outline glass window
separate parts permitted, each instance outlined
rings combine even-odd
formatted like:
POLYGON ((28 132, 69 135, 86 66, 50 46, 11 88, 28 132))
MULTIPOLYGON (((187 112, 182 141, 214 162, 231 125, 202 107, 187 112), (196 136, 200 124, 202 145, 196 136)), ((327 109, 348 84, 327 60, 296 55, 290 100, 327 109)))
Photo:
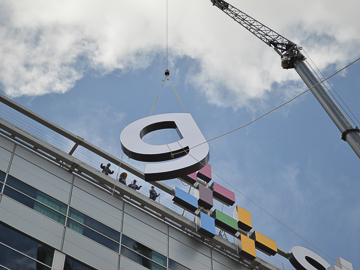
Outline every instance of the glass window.
POLYGON ((6 173, 0 170, 0 182, 4 182, 6 174, 6 173))
POLYGON ((13 189, 12 188, 6 187, 4 190, 4 194, 25 205, 33 209, 35 204, 35 201, 32 199, 20 193, 13 189))
POLYGON ((124 235, 122 237, 122 245, 123 245, 145 256, 162 265, 165 266, 167 265, 167 258, 163 255, 151 249, 140 243, 139 243, 132 239, 124 235))
POLYGON ((36 199, 37 190, 21 181, 10 175, 9 174, 6 183, 6 185, 10 186, 19 191, 31 197, 32 198, 36 199))
POLYGON ((141 255, 131 250, 126 247, 122 246, 121 249, 121 255, 122 255, 132 260, 133 261, 138 263, 145 267, 146 267, 152 270, 162 270, 166 269, 165 267, 161 266, 160 265, 141 255))
POLYGON ((170 259, 169 260, 169 264, 168 268, 172 270, 189 270, 191 269, 187 268, 184 266, 170 259))
POLYGON ((0 244, 0 264, 11 269, 33 270, 51 270, 51 267, 46 266, 39 262, 37 262, 7 247, 0 244))
POLYGON ((2 191, 3 183, 5 179, 6 175, 6 173, 0 170, 0 194, 2 191))
POLYGON ((112 240, 104 236, 81 224, 70 219, 68 219, 67 226, 68 227, 73 230, 107 247, 114 251, 119 252, 119 243, 115 242, 112 240))
POLYGON ((52 264, 54 253, 54 249, 42 244, 37 241, 30 238, 0 223, 0 264, 11 269, 28 269, 41 270, 50 269, 52 264), (23 255, 24 254, 34 259, 31 259, 23 255), (46 265, 51 266, 47 267, 46 265), (8 248, 11 247, 12 249, 8 248))
POLYGON ((4 191, 4 194, 31 208, 40 213, 62 224, 65 224, 65 216, 67 209, 67 205, 26 184, 23 182, 9 175, 5 184, 13 188, 6 187, 4 191), (14 189, 19 190, 15 191, 14 189), (25 196, 24 194, 29 195, 25 196))
POLYGON ((67 256, 66 256, 64 268, 64 270, 94 270, 96 269, 87 266, 67 256))
POLYGON ((67 205, 39 191, 37 191, 36 200, 42 203, 59 212, 65 215, 66 215, 67 207, 67 205))
POLYGON ((44 205, 43 205, 24 195, 18 192, 11 188, 7 187, 4 191, 4 194, 25 205, 46 216, 62 224, 65 224, 65 216, 44 205))
POLYGON ((70 207, 69 216, 70 217, 78 222, 83 224, 106 236, 114 240, 115 241, 120 242, 120 232, 117 231, 99 222, 80 212, 70 207))

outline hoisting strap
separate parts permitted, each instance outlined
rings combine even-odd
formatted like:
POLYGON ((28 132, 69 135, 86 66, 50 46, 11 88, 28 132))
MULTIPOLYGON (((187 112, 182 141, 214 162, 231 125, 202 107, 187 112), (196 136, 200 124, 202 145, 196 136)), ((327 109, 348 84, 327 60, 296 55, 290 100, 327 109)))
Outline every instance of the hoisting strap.
POLYGON ((167 78, 167 80, 169 80, 178 98, 181 105, 184 110, 185 113, 186 111, 181 101, 179 96, 172 83, 170 79, 171 78, 167 78))
POLYGON ((155 106, 157 102, 162 89, 164 85, 166 80, 169 80, 175 93, 178 98, 179 101, 181 105, 184 110, 185 113, 186 111, 182 103, 178 94, 169 77, 167 76, 169 75, 166 75, 158 95, 154 104, 151 111, 150 116, 151 116, 155 106))
POLYGON ((156 104, 160 94, 165 82, 167 77, 169 76, 167 75, 166 74, 164 81, 163 79, 163 83, 161 87, 155 102, 152 108, 150 115, 151 117, 154 108, 156 104))

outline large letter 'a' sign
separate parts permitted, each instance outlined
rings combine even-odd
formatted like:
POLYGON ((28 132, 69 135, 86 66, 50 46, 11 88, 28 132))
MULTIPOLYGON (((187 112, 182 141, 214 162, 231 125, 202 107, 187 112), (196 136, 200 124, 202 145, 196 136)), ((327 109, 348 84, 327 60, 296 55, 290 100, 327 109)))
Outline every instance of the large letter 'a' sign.
POLYGON ((197 125, 191 115, 187 113, 171 113, 151 116, 137 120, 124 128, 120 135, 120 139, 123 152, 129 157, 139 161, 152 162, 147 164, 145 170, 145 181, 154 181, 170 179, 185 176, 199 170, 207 164, 209 159, 209 146, 197 125), (181 139, 173 143, 161 145, 152 145, 144 142, 142 139, 148 133, 163 129, 176 129, 181 139))
POLYGON ((330 264, 321 257, 308 249, 301 246, 296 246, 291 249, 290 253, 291 253, 290 261, 293 266, 298 270, 325 270, 329 268, 330 264))

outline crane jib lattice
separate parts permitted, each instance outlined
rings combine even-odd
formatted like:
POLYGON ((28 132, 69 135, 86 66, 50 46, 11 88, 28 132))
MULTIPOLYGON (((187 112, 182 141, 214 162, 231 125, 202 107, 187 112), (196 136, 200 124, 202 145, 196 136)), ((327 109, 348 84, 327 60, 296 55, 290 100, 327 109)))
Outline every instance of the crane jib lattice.
POLYGON ((304 60, 305 58, 300 52, 298 46, 294 43, 273 30, 253 18, 230 4, 222 0, 210 0, 213 4, 253 34, 269 46, 274 48, 275 51, 281 56, 282 60, 282 64, 283 68, 294 68, 293 63, 297 60, 304 60))

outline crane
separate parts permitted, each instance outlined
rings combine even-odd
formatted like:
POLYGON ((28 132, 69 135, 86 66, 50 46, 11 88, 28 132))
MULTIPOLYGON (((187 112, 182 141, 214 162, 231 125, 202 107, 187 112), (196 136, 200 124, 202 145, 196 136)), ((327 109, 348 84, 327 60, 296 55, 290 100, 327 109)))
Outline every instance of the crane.
POLYGON ((340 131, 342 135, 342 139, 348 143, 360 159, 360 135, 358 126, 353 127, 347 118, 335 103, 304 61, 305 57, 301 52, 301 47, 253 18, 225 1, 221 0, 210 0, 213 5, 217 7, 269 46, 273 48, 281 57, 281 66, 285 69, 295 69, 296 71, 319 102, 340 131))

